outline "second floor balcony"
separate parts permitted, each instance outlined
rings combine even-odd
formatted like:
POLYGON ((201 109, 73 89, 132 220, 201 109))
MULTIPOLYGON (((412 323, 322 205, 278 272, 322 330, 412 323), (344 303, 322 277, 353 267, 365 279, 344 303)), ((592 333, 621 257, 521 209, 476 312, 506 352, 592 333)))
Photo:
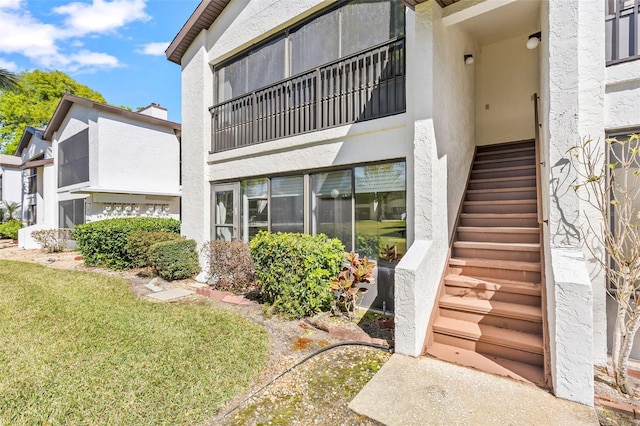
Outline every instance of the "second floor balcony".
POLYGON ((212 135, 211 152, 218 152, 301 134, 405 112, 406 102, 405 38, 397 38, 256 90, 215 105, 210 108, 212 124, 212 135))

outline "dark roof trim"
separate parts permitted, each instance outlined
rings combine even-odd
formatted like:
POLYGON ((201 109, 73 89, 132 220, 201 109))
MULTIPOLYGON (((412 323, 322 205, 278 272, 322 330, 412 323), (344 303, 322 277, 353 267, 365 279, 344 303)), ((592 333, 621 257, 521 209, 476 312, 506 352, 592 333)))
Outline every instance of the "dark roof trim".
POLYGON ((198 35, 204 29, 208 29, 219 16, 227 5, 230 0, 202 0, 198 6, 173 40, 165 52, 167 59, 170 61, 180 65, 183 55, 198 35))
POLYGON ((49 158, 47 159, 43 159, 39 160, 29 161, 23 164, 20 168, 22 170, 30 168, 34 168, 53 164, 54 160, 53 158, 49 158))
POLYGON ((169 121, 130 111, 117 107, 100 103, 84 98, 69 94, 65 94, 58 105, 44 133, 44 140, 51 140, 54 133, 58 130, 73 104, 81 105, 93 109, 111 113, 134 120, 157 125, 178 131, 181 127, 179 123, 169 121))
POLYGON ((22 152, 26 147, 30 141, 32 136, 37 135, 40 139, 44 139, 43 133, 44 129, 35 128, 31 126, 27 126, 24 131, 16 150, 14 155, 21 156, 22 152))

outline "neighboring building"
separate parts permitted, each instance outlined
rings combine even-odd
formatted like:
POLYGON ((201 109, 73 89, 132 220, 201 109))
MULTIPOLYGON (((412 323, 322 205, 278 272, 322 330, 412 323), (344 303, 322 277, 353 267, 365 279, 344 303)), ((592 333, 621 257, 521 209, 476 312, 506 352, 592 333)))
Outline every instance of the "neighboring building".
POLYGON ((2 208, 4 203, 21 203, 21 172, 20 168, 21 164, 20 160, 13 156, 0 154, 0 208, 2 208))
POLYGON ((167 121, 167 110, 154 104, 135 112, 64 94, 45 131, 27 128, 15 154, 22 158, 23 178, 23 221, 30 226, 20 230, 19 245, 26 248, 37 247, 30 234, 34 229, 71 229, 76 225, 108 218, 144 216, 180 218, 180 124, 167 121))
POLYGON ((584 136, 603 141, 605 135, 640 129, 640 66, 638 44, 638 2, 617 0, 387 0, 373 1, 203 0, 167 49, 167 57, 182 68, 183 162, 183 234, 202 242, 215 238, 248 240, 259 230, 323 233, 340 238, 348 249, 380 251, 379 262, 403 258, 396 266, 386 264, 378 299, 394 301, 396 352, 413 356, 430 355, 549 387, 558 397, 593 405, 593 365, 607 362, 606 279, 583 248, 579 229, 588 210, 570 187, 575 176, 568 166, 567 150, 584 136))

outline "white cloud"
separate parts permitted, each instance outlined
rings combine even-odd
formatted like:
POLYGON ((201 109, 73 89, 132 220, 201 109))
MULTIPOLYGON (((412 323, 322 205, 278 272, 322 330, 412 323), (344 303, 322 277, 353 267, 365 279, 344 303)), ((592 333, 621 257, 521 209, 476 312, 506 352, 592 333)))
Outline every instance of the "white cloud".
POLYGON ((2 68, 11 72, 17 72, 18 70, 18 65, 14 62, 6 60, 0 58, 0 68, 2 68))
POLYGON ((145 0, 114 0, 109 2, 104 0, 94 0, 91 4, 76 2, 54 8, 52 12, 62 15, 66 15, 65 22, 64 34, 68 36, 80 36, 93 33, 106 33, 111 32, 131 22, 142 20, 143 21, 151 19, 145 12, 145 0))
POLYGON ((0 0, 0 9, 17 9, 21 7, 22 0, 0 0))
POLYGON ((151 55, 158 55, 156 56, 164 55, 165 51, 171 42, 151 42, 143 45, 141 49, 135 51, 142 54, 151 55))
POLYGON ((127 24, 136 21, 145 21, 151 18, 145 13, 145 0, 94 0, 90 3, 73 2, 54 8, 53 13, 64 16, 64 24, 60 26, 44 23, 37 19, 28 11, 24 0, 0 0, 0 21, 2 25, 0 41, 0 53, 17 53, 23 55, 39 66, 67 71, 89 71, 96 68, 113 68, 121 65, 116 57, 106 53, 89 51, 81 48, 85 45, 78 37, 90 35, 95 38, 99 34, 112 33, 127 24))

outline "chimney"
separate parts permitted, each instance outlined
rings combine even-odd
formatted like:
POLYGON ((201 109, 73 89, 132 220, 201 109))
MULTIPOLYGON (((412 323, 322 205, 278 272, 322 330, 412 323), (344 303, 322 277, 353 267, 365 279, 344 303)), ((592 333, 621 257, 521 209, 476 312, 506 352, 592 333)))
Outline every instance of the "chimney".
POLYGON ((168 119, 168 114, 167 109, 162 107, 156 103, 151 103, 151 104, 138 110, 138 113, 141 114, 161 119, 166 120, 168 119))

